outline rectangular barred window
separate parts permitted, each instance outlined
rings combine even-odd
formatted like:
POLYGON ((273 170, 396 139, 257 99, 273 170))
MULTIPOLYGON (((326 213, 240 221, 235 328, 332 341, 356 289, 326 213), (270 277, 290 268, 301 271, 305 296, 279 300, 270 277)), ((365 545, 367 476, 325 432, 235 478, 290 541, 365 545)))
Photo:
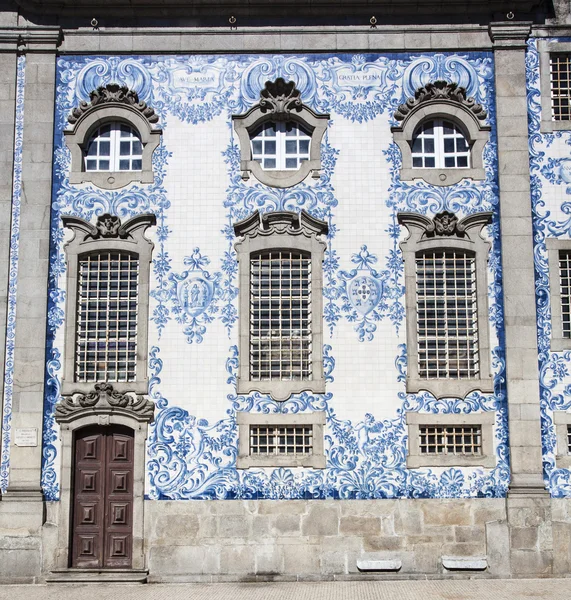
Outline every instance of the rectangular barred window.
POLYGON ((311 378, 312 325, 311 318, 311 254, 287 250, 272 250, 251 255, 250 263, 250 380, 298 380, 311 378))
POLYGON ((99 253, 80 256, 78 274, 77 315, 75 364, 75 381, 80 382, 94 382, 98 381, 117 382, 136 381, 137 339, 137 316, 139 269, 138 255, 109 251, 99 253))
POLYGON ((480 425, 459 425, 451 426, 429 425, 419 425, 419 432, 420 439, 419 448, 421 454, 444 455, 482 455, 482 431, 480 425))
POLYGON ((560 290, 561 306, 561 314, 562 334, 564 338, 571 338, 571 250, 559 250, 559 257, 560 290))
POLYGON ((420 378, 431 379, 446 378, 450 379, 475 378, 479 377, 479 350, 476 275, 476 261, 474 256, 460 250, 425 251, 416 255, 418 369, 420 378))
POLYGON ((306 455, 311 454, 313 450, 313 425, 307 425, 275 426, 270 425, 250 425, 250 454, 253 455, 306 455))
POLYGON ((551 92, 553 120, 558 121, 567 120, 571 120, 571 54, 552 54, 550 58, 551 82, 551 92))

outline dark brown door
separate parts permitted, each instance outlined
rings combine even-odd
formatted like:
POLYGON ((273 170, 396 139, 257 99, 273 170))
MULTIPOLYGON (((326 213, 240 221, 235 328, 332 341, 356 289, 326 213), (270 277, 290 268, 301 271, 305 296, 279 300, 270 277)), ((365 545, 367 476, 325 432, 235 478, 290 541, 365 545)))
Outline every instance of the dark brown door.
POLYGON ((75 439, 74 497, 73 510, 72 555, 71 566, 78 568, 130 568, 132 552, 133 482, 133 431, 127 428, 117 427, 92 427, 79 430, 75 439))

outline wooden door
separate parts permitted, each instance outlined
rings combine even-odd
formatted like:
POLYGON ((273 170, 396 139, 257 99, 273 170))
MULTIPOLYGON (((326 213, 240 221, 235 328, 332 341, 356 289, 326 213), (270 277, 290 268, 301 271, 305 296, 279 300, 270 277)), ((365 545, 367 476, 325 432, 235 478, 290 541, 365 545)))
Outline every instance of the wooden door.
POLYGON ((75 438, 74 497, 73 507, 72 550, 71 566, 78 568, 130 568, 132 559, 133 479, 133 430, 121 427, 91 427, 79 430, 75 438))

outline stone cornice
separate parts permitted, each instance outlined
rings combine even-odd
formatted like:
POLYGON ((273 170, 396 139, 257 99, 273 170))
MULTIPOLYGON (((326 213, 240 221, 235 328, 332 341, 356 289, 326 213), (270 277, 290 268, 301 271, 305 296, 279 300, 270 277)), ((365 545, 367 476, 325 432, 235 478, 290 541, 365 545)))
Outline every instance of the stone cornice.
POLYGON ((0 51, 17 51, 21 53, 32 52, 55 52, 63 40, 63 33, 61 27, 8 27, 4 28, 0 28, 0 51))
MULTIPOLYGON (((185 14, 190 17, 234 14, 240 16, 286 15, 295 10, 298 16, 318 16, 372 14, 371 3, 364 0, 325 0, 319 4, 309 0, 279 0, 269 3, 265 0, 223 0, 216 2, 209 0, 116 0, 112 3, 104 0, 15 0, 25 12, 71 16, 87 15, 91 17, 99 10, 114 16, 156 15, 154 16, 185 14)), ((467 2, 463 0, 378 0, 375 4, 375 11, 378 15, 404 17, 440 14, 460 15, 505 14, 514 8, 514 0, 481 0, 477 2, 467 2)), ((518 14, 529 14, 537 4, 537 0, 518 0, 517 7, 518 14)))
POLYGON ((507 21, 503 22, 492 22, 489 26, 489 34, 495 48, 501 48, 520 49, 526 47, 526 42, 531 32, 532 25, 531 21, 507 21))

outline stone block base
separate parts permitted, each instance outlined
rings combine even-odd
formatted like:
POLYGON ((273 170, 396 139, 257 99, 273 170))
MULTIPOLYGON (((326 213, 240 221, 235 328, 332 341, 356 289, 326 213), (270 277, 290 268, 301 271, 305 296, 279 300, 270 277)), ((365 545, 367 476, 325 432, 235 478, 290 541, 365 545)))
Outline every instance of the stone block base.
MULTIPOLYGON (((144 552, 149 582, 267 581, 446 578, 562 577, 571 574, 571 500, 516 496, 504 499, 333 500, 145 501, 145 528, 144 552)), ((5 583, 44 581, 56 567, 56 549, 59 513, 57 503, 48 503, 45 523, 38 511, 43 503, 0 503, 0 581, 5 583)))

